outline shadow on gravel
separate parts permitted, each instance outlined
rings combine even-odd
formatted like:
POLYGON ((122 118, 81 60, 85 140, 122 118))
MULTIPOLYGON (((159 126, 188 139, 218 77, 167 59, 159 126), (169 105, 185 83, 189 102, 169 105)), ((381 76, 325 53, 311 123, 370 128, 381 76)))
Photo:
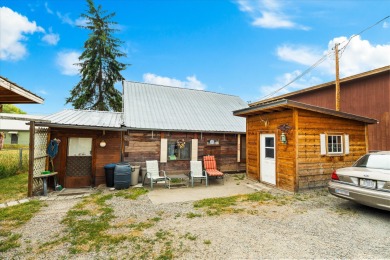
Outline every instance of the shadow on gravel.
POLYGON ((349 211, 352 213, 358 214, 367 217, 371 218, 375 218, 379 220, 389 220, 390 215, 390 211, 383 210, 371 207, 356 203, 352 201, 340 199, 340 203, 335 203, 335 207, 336 207, 345 211, 349 211))

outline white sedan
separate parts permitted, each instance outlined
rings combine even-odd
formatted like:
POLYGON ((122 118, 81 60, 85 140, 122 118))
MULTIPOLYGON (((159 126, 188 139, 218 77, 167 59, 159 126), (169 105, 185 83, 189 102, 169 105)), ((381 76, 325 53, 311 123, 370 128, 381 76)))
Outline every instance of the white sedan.
POLYGON ((332 173, 331 180, 328 184, 328 190, 333 195, 345 199, 351 200, 358 203, 377 208, 390 211, 390 151, 385 151, 381 152, 371 153, 365 155, 355 162, 355 164, 351 167, 337 169, 332 173))

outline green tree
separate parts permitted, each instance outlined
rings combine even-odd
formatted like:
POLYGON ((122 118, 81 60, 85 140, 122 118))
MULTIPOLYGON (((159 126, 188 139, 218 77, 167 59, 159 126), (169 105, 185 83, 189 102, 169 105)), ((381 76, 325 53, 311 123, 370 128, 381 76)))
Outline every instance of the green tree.
POLYGON ((21 114, 25 114, 27 113, 14 105, 10 104, 4 104, 2 108, 2 112, 4 113, 21 114))
POLYGON ((106 14, 108 12, 103 10, 100 4, 96 9, 93 0, 87 0, 89 9, 86 14, 80 14, 86 21, 85 25, 79 27, 87 29, 91 31, 87 40, 84 44, 84 50, 79 58, 80 62, 76 64, 80 67, 81 80, 70 92, 71 96, 66 99, 66 103, 72 103, 73 107, 77 109, 87 109, 107 111, 110 110, 121 111, 122 103, 121 92, 114 88, 115 83, 124 79, 120 72, 126 69, 127 65, 116 60, 122 57, 126 57, 126 54, 118 50, 123 42, 113 36, 114 32, 119 30, 114 28, 117 23, 112 21, 115 13, 106 14))

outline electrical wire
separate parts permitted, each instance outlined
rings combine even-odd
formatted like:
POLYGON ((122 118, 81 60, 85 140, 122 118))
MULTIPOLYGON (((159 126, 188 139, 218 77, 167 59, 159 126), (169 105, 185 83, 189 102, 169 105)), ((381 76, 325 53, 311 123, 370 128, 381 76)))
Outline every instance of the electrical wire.
MULTIPOLYGON (((332 55, 333 51, 328 51, 328 53, 327 53, 320 58, 317 62, 312 65, 307 69, 288 83, 274 91, 259 100, 263 100, 269 97, 271 97, 283 89, 287 87, 296 81, 304 76, 327 59, 327 57, 333 56, 332 55)), ((374 24, 366 28, 357 34, 351 36, 348 40, 349 41, 346 40, 338 44, 340 45, 346 42, 348 43, 340 49, 339 50, 340 54, 340 58, 343 53, 353 38, 362 34, 366 31, 370 29, 389 18, 390 16, 390 15, 380 20, 374 24)))

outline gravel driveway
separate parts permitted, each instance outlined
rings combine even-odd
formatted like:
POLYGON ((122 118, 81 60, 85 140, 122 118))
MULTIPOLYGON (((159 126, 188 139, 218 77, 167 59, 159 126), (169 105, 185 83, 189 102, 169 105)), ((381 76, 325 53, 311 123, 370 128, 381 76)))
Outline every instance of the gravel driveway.
POLYGON ((128 259, 132 258, 161 259, 171 258, 178 259, 247 259, 270 258, 299 259, 303 258, 384 259, 390 259, 390 212, 383 211, 363 206, 328 195, 326 191, 314 191, 280 202, 272 201, 264 203, 254 202, 238 202, 231 210, 211 217, 204 208, 194 208, 194 202, 181 202, 153 205, 147 195, 143 195, 136 200, 114 197, 106 202, 113 211, 115 216, 109 224, 116 227, 106 231, 112 236, 130 233, 138 239, 127 239, 113 246, 96 250, 74 254, 69 253, 69 243, 65 243, 42 250, 40 246, 44 243, 66 234, 66 227, 60 223, 68 210, 82 199, 70 200, 47 201, 47 207, 43 207, 41 211, 26 224, 14 232, 22 234, 20 247, 4 253, 0 253, 0 258, 33 259, 128 259), (129 223, 145 223, 154 219, 154 224, 136 231, 130 227, 129 223), (165 254, 168 247, 169 255, 165 254))

